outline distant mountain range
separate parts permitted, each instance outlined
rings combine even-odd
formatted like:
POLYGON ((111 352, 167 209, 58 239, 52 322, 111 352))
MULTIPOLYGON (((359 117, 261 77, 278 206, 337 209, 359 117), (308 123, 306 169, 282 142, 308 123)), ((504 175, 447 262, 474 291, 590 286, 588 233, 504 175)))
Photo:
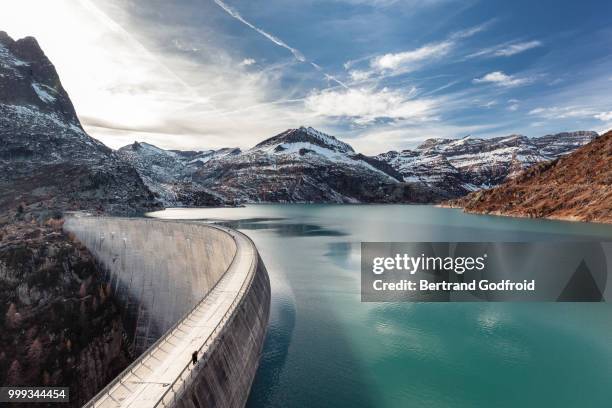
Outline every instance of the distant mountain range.
POLYGON ((538 164, 526 170, 516 177, 493 189, 475 192, 449 203, 452 206, 464 208, 467 212, 526 217, 541 217, 558 219, 612 223, 612 130, 592 142, 559 159, 538 164))
POLYGON ((143 143, 136 143, 119 149, 118 155, 135 167, 149 188, 156 193, 166 205, 196 205, 204 203, 285 202, 328 202, 347 203, 370 202, 437 202, 444 199, 459 197, 476 190, 493 187, 514 176, 533 164, 558 158, 597 138, 597 133, 584 131, 530 138, 519 135, 486 139, 468 137, 461 139, 428 139, 414 150, 392 151, 371 157, 356 153, 350 145, 312 128, 301 127, 288 130, 264 141, 245 151, 236 148, 197 152, 168 151, 143 143))
POLYGON ((577 131, 531 138, 521 135, 513 135, 488 139, 469 137, 458 139, 428 139, 413 150, 391 151, 375 157, 388 163, 402 175, 404 182, 418 182, 437 187, 445 192, 447 196, 454 197, 462 196, 472 191, 493 187, 517 175, 524 169, 534 164, 558 158, 588 143, 597 137, 597 133, 590 131, 577 131))
POLYGON ((496 186, 533 164, 558 158, 595 139, 598 133, 584 131, 529 138, 519 135, 486 139, 468 137, 461 139, 429 139, 413 150, 391 151, 372 157, 356 152, 349 144, 307 126, 287 130, 246 150, 235 148, 201 151, 165 150, 149 144, 135 142, 116 151, 111 150, 85 133, 54 68, 33 38, 14 41, 5 33, 0 33, 0 209, 14 208, 20 204, 66 209, 84 208, 116 213, 135 213, 163 206, 201 206, 264 202, 396 203, 429 203, 459 197, 476 190, 496 186))
POLYGON ((118 154, 137 169, 150 189, 156 192, 166 205, 194 205, 206 194, 215 203, 235 204, 249 202, 324 202, 347 203, 372 202, 430 202, 444 198, 443 193, 422 184, 404 183, 400 174, 383 161, 356 153, 351 146, 333 137, 309 128, 291 129, 264 141, 245 151, 236 148, 190 153, 163 150, 145 143, 136 143, 119 149, 118 154))

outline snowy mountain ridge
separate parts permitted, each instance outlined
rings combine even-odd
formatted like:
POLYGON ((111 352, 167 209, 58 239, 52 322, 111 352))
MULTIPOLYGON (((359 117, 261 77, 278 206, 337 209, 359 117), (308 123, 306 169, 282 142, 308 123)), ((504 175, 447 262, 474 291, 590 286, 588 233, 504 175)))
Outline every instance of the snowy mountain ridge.
POLYGON ((552 160, 569 153, 593 140, 598 136, 596 132, 584 131, 576 131, 531 138, 521 135, 512 135, 487 139, 468 136, 461 139, 428 139, 412 150, 392 151, 375 156, 389 164, 401 174, 405 182, 420 182, 441 188, 456 196, 460 196, 475 190, 493 187, 516 175, 525 168, 540 162, 552 160))
POLYGON ((135 167, 149 188, 157 193, 165 203, 174 205, 189 204, 177 202, 177 192, 188 186, 215 196, 225 203, 273 202, 427 202, 462 196, 472 191, 492 187, 517 174, 523 169, 536 163, 553 159, 587 143, 598 135, 594 132, 576 132, 532 138, 521 135, 512 135, 488 139, 469 137, 458 139, 427 139, 414 150, 392 151, 372 157, 357 153, 349 144, 311 127, 302 127, 287 130, 263 141, 244 151, 234 148, 193 152, 168 151, 154 147, 137 148, 137 143, 121 148, 118 153, 135 167))

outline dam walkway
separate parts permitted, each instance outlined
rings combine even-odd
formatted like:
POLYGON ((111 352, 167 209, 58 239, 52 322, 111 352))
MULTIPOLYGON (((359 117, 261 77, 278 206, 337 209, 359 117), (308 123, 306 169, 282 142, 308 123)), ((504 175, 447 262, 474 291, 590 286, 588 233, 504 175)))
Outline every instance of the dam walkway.
POLYGON ((222 332, 227 321, 240 304, 250 286, 257 268, 258 256, 255 246, 249 238, 236 231, 224 228, 203 225, 202 228, 215 228, 223 231, 232 237, 236 245, 236 251, 230 266, 216 284, 204 298, 133 363, 91 400, 85 407, 116 408, 120 407, 139 408, 166 407, 175 406, 177 399, 190 383, 197 367, 192 362, 192 354, 197 351, 198 362, 209 358, 209 351, 222 332))

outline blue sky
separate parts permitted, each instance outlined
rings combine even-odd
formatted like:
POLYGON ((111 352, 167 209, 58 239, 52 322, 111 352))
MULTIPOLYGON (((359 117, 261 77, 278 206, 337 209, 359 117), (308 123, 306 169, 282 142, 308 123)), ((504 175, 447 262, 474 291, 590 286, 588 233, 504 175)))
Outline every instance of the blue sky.
MULTIPOLYGON (((103 2, 49 0, 55 6, 41 14, 58 13, 57 19, 72 17, 61 32, 42 30, 43 15, 39 24, 10 22, 26 11, 18 5, 1 22, 13 36, 35 34, 56 65, 88 132, 115 148, 136 139, 174 148, 248 147, 291 126, 312 125, 346 140, 362 152, 371 153, 411 147, 429 137, 495 136, 517 133, 535 136, 553 132, 584 129, 601 131, 612 127, 612 2, 607 1, 335 0, 181 0, 110 0, 103 2), (74 47, 70 53, 65 50, 72 41, 74 47)), ((8 0, 21 4, 26 0, 8 0)))

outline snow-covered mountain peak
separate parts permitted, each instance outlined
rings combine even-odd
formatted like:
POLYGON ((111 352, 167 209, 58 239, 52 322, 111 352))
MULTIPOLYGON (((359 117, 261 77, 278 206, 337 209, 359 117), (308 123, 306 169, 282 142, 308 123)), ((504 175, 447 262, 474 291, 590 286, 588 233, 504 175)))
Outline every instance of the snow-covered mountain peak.
POLYGON ((176 154, 171 151, 162 149, 150 143, 142 142, 135 141, 135 142, 120 149, 131 150, 139 152, 139 154, 150 155, 163 155, 176 156, 176 154))
POLYGON ((54 67, 44 53, 35 39, 30 37, 17 40, 13 40, 7 33, 0 31, 0 104, 10 106, 23 107, 31 110, 35 109, 45 114, 52 114, 58 117, 62 121, 67 121, 80 128, 80 124, 71 101, 62 86, 58 75, 54 67))
POLYGON ((332 136, 319 131, 311 127, 305 127, 303 126, 296 129, 290 129, 264 141, 256 145, 253 150, 271 150, 277 152, 282 152, 286 150, 293 151, 295 147, 290 145, 299 145, 299 149, 309 149, 315 151, 320 151, 320 147, 338 153, 354 153, 353 148, 348 144, 339 140, 332 136))

